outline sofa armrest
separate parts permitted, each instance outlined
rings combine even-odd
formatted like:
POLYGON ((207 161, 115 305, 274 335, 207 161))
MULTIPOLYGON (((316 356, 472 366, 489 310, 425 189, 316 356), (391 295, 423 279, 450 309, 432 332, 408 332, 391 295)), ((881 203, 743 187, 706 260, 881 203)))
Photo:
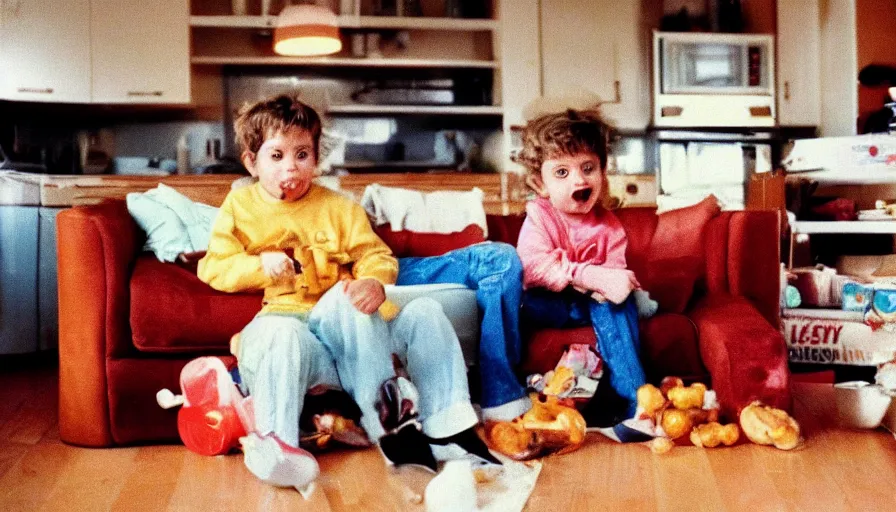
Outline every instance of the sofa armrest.
POLYGON ((124 201, 118 200, 90 206, 77 207, 60 212, 57 219, 58 280, 59 300, 59 422, 61 439, 70 443, 89 446, 105 446, 113 443, 109 423, 108 396, 106 386, 106 359, 123 353, 130 348, 129 311, 129 276, 141 242, 141 233, 129 214, 124 201))
POLYGON ((736 211, 722 213, 710 221, 704 233, 706 266, 705 293, 711 294, 718 293, 743 297, 749 300, 763 317, 774 327, 780 327, 780 262, 779 211, 736 211))
POLYGON ((779 330, 771 325, 759 312, 752 302, 745 298, 726 294, 709 294, 701 299, 688 314, 697 327, 699 348, 703 362, 710 374, 713 388, 716 392, 724 413, 729 419, 736 419, 740 409, 754 400, 760 400, 769 405, 789 410, 791 406, 790 379, 785 341, 779 330))

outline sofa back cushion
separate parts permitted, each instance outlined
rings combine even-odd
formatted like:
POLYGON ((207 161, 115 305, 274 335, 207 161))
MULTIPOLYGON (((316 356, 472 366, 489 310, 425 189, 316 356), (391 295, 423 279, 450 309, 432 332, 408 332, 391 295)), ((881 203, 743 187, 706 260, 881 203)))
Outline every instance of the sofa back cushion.
POLYGON ((262 294, 230 294, 216 291, 198 279, 195 274, 177 265, 160 262, 148 252, 137 258, 130 282, 130 323, 135 347, 141 352, 172 353, 218 352, 227 354, 230 337, 249 323, 262 306, 262 294))
POLYGON ((437 256, 453 250, 465 247, 473 244, 482 242, 486 240, 482 228, 475 224, 471 224, 461 231, 452 233, 424 233, 405 230, 392 231, 390 224, 374 227, 375 232, 392 250, 396 257, 406 257, 410 256, 421 257, 437 256))

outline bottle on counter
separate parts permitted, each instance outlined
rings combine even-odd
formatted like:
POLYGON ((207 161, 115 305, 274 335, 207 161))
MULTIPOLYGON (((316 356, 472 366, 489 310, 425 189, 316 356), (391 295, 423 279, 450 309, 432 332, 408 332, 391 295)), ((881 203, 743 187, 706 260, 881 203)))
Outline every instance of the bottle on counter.
POLYGON ((179 174, 187 174, 191 171, 190 158, 190 150, 186 136, 182 136, 178 141, 176 150, 177 172, 179 174))

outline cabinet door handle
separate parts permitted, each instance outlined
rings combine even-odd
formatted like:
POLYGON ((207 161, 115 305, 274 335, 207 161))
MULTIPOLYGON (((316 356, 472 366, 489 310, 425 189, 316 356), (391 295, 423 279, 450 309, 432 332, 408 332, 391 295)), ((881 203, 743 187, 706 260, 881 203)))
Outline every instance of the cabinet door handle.
POLYGON ((163 96, 164 92, 162 91, 128 91, 126 96, 133 97, 141 97, 152 96, 159 97, 163 96))
POLYGON ((39 88, 23 87, 17 88, 17 92, 22 93, 50 94, 54 92, 54 88, 39 88))
POLYGON ((621 95, 622 97, 621 88, 621 82, 618 80, 614 80, 614 99, 607 101, 602 101, 599 103, 600 105, 609 104, 621 104, 622 100, 621 95))
POLYGON ((784 84, 784 100, 789 101, 791 97, 790 94, 790 86, 789 81, 785 81, 784 84))

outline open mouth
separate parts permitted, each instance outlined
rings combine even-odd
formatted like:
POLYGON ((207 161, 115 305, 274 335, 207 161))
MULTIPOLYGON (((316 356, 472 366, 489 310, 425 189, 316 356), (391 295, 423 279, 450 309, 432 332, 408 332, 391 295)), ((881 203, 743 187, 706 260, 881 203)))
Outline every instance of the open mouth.
POLYGON ((589 200, 593 192, 592 188, 583 188, 573 192, 572 197, 575 201, 584 203, 589 200))

